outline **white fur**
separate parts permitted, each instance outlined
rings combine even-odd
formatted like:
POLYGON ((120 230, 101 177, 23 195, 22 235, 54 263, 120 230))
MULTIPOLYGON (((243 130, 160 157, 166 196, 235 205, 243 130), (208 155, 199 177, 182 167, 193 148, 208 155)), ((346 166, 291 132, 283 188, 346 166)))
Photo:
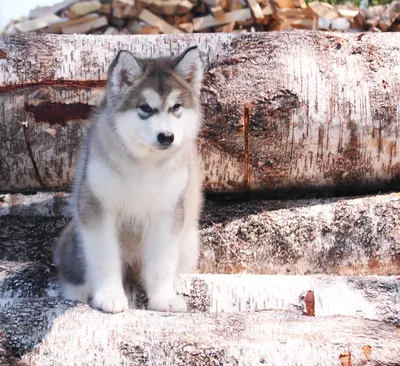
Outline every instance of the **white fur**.
POLYGON ((188 236, 185 231, 180 237, 173 236, 173 228, 174 208, 188 181, 188 168, 183 168, 176 170, 170 170, 168 164, 157 169, 147 165, 137 165, 130 171, 122 176, 116 174, 105 164, 99 160, 94 160, 88 167, 88 182, 95 195, 100 197, 107 194, 107 218, 97 226, 82 232, 86 258, 88 258, 88 275, 94 295, 93 300, 93 306, 108 312, 124 311, 127 307, 127 300, 122 286, 121 257, 120 245, 117 241, 116 229, 121 218, 132 218, 138 226, 142 228, 144 234, 141 247, 138 251, 133 248, 122 248, 122 252, 131 252, 137 254, 141 257, 128 260, 143 263, 143 278, 149 299, 149 309, 164 311, 184 311, 186 307, 184 301, 176 295, 173 286, 174 278, 177 272, 180 248, 183 255, 190 262, 182 261, 186 266, 190 263, 193 267, 197 259, 197 240, 193 240, 193 247, 188 240, 196 229, 191 228, 188 236))
MULTIPOLYGON (((146 90, 143 94, 146 98, 147 103, 153 108, 157 108, 160 112, 144 120, 139 117, 139 113, 136 109, 125 112, 117 113, 116 118, 116 129, 126 145, 132 152, 136 156, 143 157, 153 152, 159 148, 157 137, 160 132, 168 131, 174 133, 174 141, 171 148, 173 150, 179 147, 183 139, 188 142, 192 142, 196 139, 200 126, 199 119, 197 111, 193 111, 182 106, 179 112, 179 117, 168 110, 179 101, 179 91, 173 91, 167 99, 167 105, 163 108, 159 106, 161 102, 159 97, 155 91, 151 90, 146 90)), ((165 155, 165 150, 160 153, 165 155)))
MULTIPOLYGON (((198 110, 181 107, 178 113, 173 113, 170 108, 179 102, 179 90, 172 91, 163 106, 161 97, 153 90, 147 89, 141 92, 149 106, 159 111, 145 120, 140 118, 138 109, 118 113, 114 115, 116 133, 132 156, 122 154, 111 149, 107 153, 117 168, 109 166, 107 161, 89 152, 89 159, 86 169, 86 181, 90 189, 99 200, 104 214, 98 220, 84 226, 77 221, 81 234, 86 262, 88 287, 92 297, 92 305, 107 312, 115 313, 128 309, 128 300, 123 288, 122 278, 124 262, 140 264, 144 284, 149 300, 149 309, 161 311, 186 311, 186 302, 174 292, 174 279, 177 273, 183 271, 191 271, 197 262, 198 248, 197 216, 195 207, 185 218, 183 228, 178 231, 174 226, 177 203, 182 196, 186 194, 185 200, 195 200, 194 208, 200 199, 197 195, 198 174, 189 167, 195 165, 195 157, 188 153, 195 150, 195 143, 201 124, 201 117, 198 110), (119 227, 126 222, 130 223, 132 229, 140 231, 141 240, 137 247, 132 247, 130 243, 119 242, 119 227), (159 132, 171 131, 174 135, 174 141, 168 149, 161 149, 157 137, 159 132), (188 158, 194 160, 188 165, 188 158)), ((139 71, 135 59, 124 53, 120 57, 121 65, 115 65, 116 75, 111 75, 111 81, 118 85, 120 76, 127 75, 122 70, 131 64, 134 73, 139 71)), ((193 65, 198 68, 198 73, 202 75, 198 60, 194 58, 194 54, 191 50, 183 60, 184 67, 178 64, 179 72, 185 73, 185 67, 193 74, 193 65)), ((100 136, 104 136, 107 115, 102 115, 98 121, 100 136)), ((68 293, 71 298, 76 295, 68 288, 68 293)))

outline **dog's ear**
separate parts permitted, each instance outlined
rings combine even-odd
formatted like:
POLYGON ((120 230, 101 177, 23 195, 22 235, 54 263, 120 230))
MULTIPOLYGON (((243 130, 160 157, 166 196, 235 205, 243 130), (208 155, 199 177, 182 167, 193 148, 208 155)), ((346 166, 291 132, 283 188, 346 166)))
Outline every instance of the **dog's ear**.
POLYGON ((120 51, 110 66, 108 73, 108 79, 107 86, 108 92, 110 96, 114 96, 121 95, 128 87, 133 85, 136 79, 141 75, 143 71, 140 64, 138 59, 131 53, 127 51, 120 51))
POLYGON ((184 78, 184 80, 190 84, 198 92, 200 92, 203 75, 203 65, 196 45, 187 49, 180 55, 174 59, 173 64, 173 70, 177 73, 184 78))

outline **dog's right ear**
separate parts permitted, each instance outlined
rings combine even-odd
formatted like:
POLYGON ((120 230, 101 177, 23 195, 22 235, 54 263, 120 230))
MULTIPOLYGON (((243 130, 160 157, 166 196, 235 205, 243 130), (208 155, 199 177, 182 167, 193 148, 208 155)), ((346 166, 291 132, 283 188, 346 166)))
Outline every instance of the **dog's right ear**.
POLYGON ((110 96, 121 95, 128 87, 133 85, 135 81, 143 72, 140 64, 133 54, 127 51, 120 51, 110 66, 108 73, 107 89, 110 96))

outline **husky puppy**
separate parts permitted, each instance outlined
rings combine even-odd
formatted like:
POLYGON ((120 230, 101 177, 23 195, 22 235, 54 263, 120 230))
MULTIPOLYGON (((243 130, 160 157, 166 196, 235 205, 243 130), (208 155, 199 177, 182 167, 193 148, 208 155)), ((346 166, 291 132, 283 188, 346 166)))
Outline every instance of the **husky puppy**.
POLYGON ((75 174, 72 198, 72 220, 62 232, 54 249, 54 261, 57 267, 63 296, 67 299, 90 303, 92 307, 116 314, 129 308, 124 288, 127 278, 135 274, 147 292, 149 310, 179 312, 187 309, 184 299, 176 294, 174 287, 174 279, 177 273, 189 272, 196 268, 199 242, 198 220, 202 199, 196 144, 197 137, 201 126, 201 114, 199 98, 203 74, 203 66, 196 47, 191 47, 177 57, 157 59, 140 59, 126 51, 120 51, 109 68, 106 92, 97 112, 93 117, 75 174))

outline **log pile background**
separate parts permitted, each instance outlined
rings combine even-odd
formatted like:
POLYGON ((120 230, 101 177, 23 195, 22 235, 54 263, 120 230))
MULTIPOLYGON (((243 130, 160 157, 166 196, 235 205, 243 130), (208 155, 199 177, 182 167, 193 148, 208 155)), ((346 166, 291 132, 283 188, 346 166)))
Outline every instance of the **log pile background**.
MULTIPOLYGON (((400 365, 400 194, 377 194, 381 190, 400 190, 400 156, 397 151, 400 110, 400 38, 393 34, 355 34, 306 31, 245 34, 190 34, 163 36, 110 36, 114 34, 192 31, 197 18, 221 19, 221 12, 204 6, 204 12, 195 13, 198 3, 190 9, 186 28, 175 22, 176 17, 164 13, 167 0, 145 5, 138 15, 132 15, 141 2, 124 1, 73 5, 76 1, 65 1, 60 9, 35 9, 31 20, 10 25, 8 33, 27 31, 67 33, 108 33, 103 37, 42 34, 14 34, 0 37, 0 190, 8 193, 0 196, 0 365, 20 366, 133 365, 343 365, 400 365), (292 198, 305 188, 313 191, 360 194, 367 187, 374 196, 277 201, 245 200, 226 201, 226 195, 208 195, 200 223, 201 251, 197 273, 178 277, 174 289, 187 300, 190 313, 176 314, 145 311, 146 297, 140 293, 129 293, 131 309, 124 314, 104 314, 84 305, 60 299, 50 252, 55 239, 70 217, 67 192, 74 172, 77 147, 104 86, 107 67, 119 49, 126 48, 145 58, 175 54, 196 43, 207 68, 201 99, 205 117, 199 145, 208 193, 271 190, 273 199, 286 190, 292 198), (138 21, 146 13, 148 22, 168 21, 159 26, 138 21), (139 27, 127 32, 128 23, 139 27)), ((321 25, 325 18, 331 29, 343 11, 315 2, 308 7, 270 4, 273 14, 264 15, 264 24, 257 23, 256 4, 264 11, 268 5, 250 1, 237 10, 249 18, 249 22, 236 21, 203 29, 209 31, 271 30, 273 24, 297 24, 275 19, 279 13, 296 14, 313 11, 312 26, 321 25), (315 17, 319 9, 330 9, 330 16, 315 17)), ((397 22, 388 24, 398 16, 391 4, 370 18, 363 16, 362 30, 395 30, 397 22)), ((221 5, 224 17, 236 10, 221 5)), ((302 26, 311 22, 301 17, 302 26)))
POLYGON ((200 32, 251 32, 296 29, 347 31, 357 32, 368 31, 400 31, 400 0, 394 0, 391 4, 374 6, 369 8, 359 9, 350 4, 335 6, 323 2, 315 1, 307 3, 303 0, 118 0, 88 1, 66 0, 53 6, 36 8, 31 11, 28 18, 11 22, 5 29, 4 34, 14 34, 22 32, 31 32, 71 34, 75 33, 117 35, 138 34, 170 34, 200 32))

